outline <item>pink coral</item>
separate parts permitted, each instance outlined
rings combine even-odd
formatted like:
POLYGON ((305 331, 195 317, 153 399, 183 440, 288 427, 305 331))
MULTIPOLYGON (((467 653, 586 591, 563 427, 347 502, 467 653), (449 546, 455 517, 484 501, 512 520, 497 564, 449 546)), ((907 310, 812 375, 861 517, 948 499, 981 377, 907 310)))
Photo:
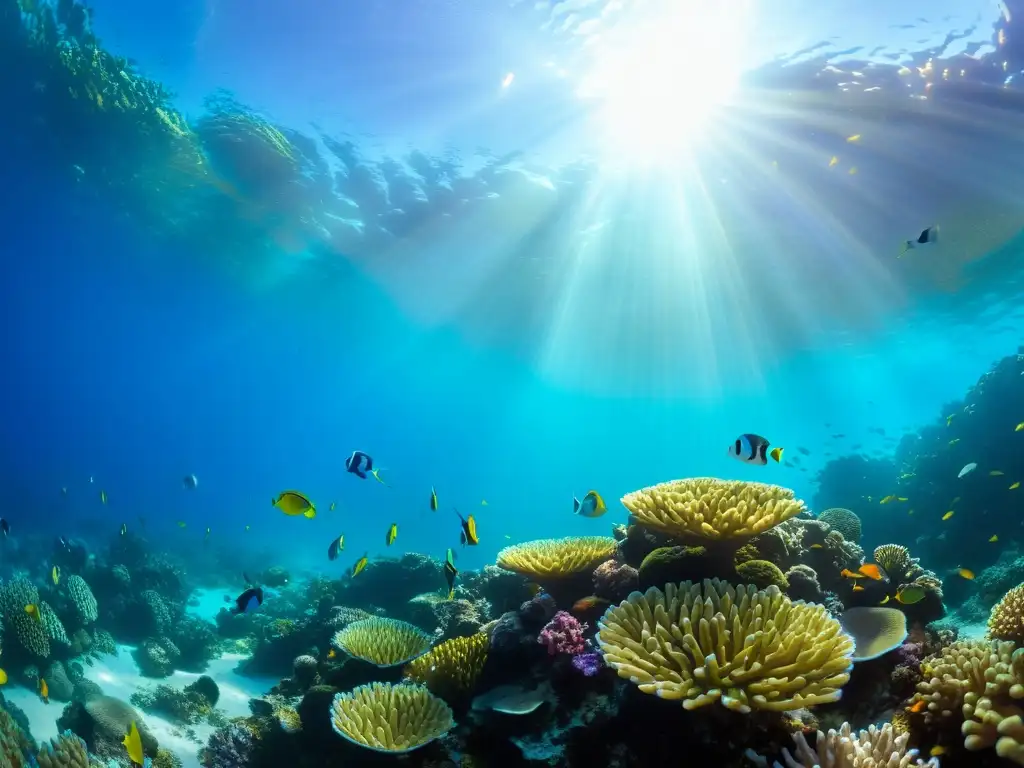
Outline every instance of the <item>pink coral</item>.
POLYGON ((576 618, 564 611, 559 611, 554 616, 552 620, 546 624, 539 634, 538 643, 545 645, 549 655, 564 653, 575 655, 583 653, 588 649, 589 645, 583 634, 589 626, 585 623, 581 624, 576 618))
POLYGON ((614 602, 623 600, 632 592, 638 588, 638 570, 630 565, 613 560, 608 560, 597 567, 593 573, 593 582, 595 595, 614 602))

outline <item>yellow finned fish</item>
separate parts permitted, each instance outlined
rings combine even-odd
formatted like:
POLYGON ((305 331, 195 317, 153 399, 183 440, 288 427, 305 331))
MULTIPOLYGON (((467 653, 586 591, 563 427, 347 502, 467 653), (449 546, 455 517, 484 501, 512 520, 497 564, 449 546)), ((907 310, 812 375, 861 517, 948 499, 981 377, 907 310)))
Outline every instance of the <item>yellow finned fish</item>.
POLYGON ((1024 430, 1024 422, 1022 422, 1017 424, 1014 431, 1017 432, 1024 430))
POLYGON ((942 517, 942 521, 946 521, 953 517, 955 513, 955 511, 951 510, 945 513, 942 517))
POLYGON ((477 532, 476 522, 474 517, 471 513, 467 518, 463 518, 456 508, 455 512, 458 516, 460 520, 462 529, 460 536, 460 540, 463 545, 469 544, 474 546, 479 543, 477 532))
POLYGON ((929 757, 936 757, 944 755, 947 753, 947 748, 941 745, 936 745, 931 748, 929 752, 929 757))
POLYGON ((40 678, 39 683, 39 693, 40 697, 44 703, 49 704, 49 694, 48 685, 44 678, 40 678))
POLYGON ((358 560, 357 560, 353 567, 352 572, 352 577, 356 576, 363 571, 363 569, 367 566, 368 560, 368 555, 363 554, 365 555, 358 560))
POLYGON ((1009 486, 1009 490, 1013 490, 1019 488, 1020 486, 1020 482, 1018 481, 1019 482, 1015 482, 1009 486))
POLYGON ((8 677, 6 671, 0 668, 0 685, 5 685, 8 681, 8 677))
POLYGON ((102 504, 106 504, 108 503, 108 499, 107 495, 105 491, 101 490, 100 493, 100 499, 102 504))
POLYGON ((954 419, 957 414, 953 414, 946 417, 946 423, 948 428, 951 424, 952 420, 954 419))
POLYGON ((961 577, 967 580, 972 580, 976 577, 972 570, 965 568, 960 568, 956 571, 961 577))
POLYGON ((908 584, 900 589, 895 596, 897 601, 902 604, 909 605, 917 603, 924 599, 926 592, 924 588, 913 584, 908 584))
POLYGON ((833 167, 838 164, 839 160, 837 156, 832 156, 829 162, 829 168, 833 167))
POLYGON ((994 543, 998 542, 998 535, 992 535, 988 540, 989 543, 994 543))
POLYGON ((51 577, 54 585, 58 585, 60 577, 60 570, 58 566, 54 565, 51 571, 51 577))
POLYGON ((898 500, 897 496, 893 494, 888 495, 881 499, 879 503, 882 505, 888 504, 898 500))
POLYGON ((27 604, 24 608, 25 612, 31 617, 37 621, 41 622, 41 618, 39 609, 36 604, 27 604))
POLYGON ((129 729, 122 742, 126 749, 130 761, 139 765, 143 765, 145 760, 141 738, 134 719, 130 724, 129 729))
POLYGON ((384 470, 380 468, 375 468, 370 470, 371 475, 375 478, 374 479, 383 485, 387 486, 387 484, 380 476, 380 472, 384 470))
POLYGON ((276 499, 272 499, 272 506, 276 507, 287 516, 297 516, 301 515, 311 519, 316 516, 316 512, 315 505, 305 495, 300 492, 291 490, 282 492, 276 499))
POLYGON ((861 135, 859 134, 855 134, 850 136, 845 140, 849 143, 855 143, 859 141, 861 137, 861 135))
POLYGON ((438 499, 435 488, 432 486, 431 491, 429 505, 431 511, 438 511, 438 499))
POLYGON ((902 502, 906 502, 909 500, 908 497, 897 497, 897 501, 902 502))
POLYGON ((880 601, 879 605, 883 605, 887 604, 890 600, 890 596, 886 595, 883 600, 880 601))
POLYGON ((397 523, 392 523, 387 532, 386 537, 386 545, 391 546, 397 537, 398 529, 397 523))

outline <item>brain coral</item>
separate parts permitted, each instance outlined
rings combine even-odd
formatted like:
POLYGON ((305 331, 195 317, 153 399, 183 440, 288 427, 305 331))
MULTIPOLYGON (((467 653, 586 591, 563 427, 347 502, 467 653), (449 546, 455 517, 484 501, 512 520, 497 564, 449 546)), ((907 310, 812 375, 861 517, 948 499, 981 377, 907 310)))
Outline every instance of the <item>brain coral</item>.
POLYGON ((754 559, 738 564, 735 569, 738 576, 745 582, 754 584, 761 588, 774 585, 785 591, 789 586, 788 579, 778 566, 769 561, 754 559))
POLYGON ((355 744, 380 752, 397 753, 410 752, 442 736, 454 726, 451 710, 442 700, 434 696, 423 686, 407 684, 372 683, 335 696, 331 708, 332 724, 336 733, 355 744))
POLYGON ((992 609, 988 622, 989 636, 998 640, 1010 640, 1019 643, 1024 641, 1024 583, 1009 590, 992 609))
POLYGON ((388 667, 403 664, 421 655, 429 649, 433 642, 433 636, 408 623, 397 620, 379 617, 371 617, 350 624, 333 636, 333 644, 350 655, 381 667, 388 667))
POLYGON ((751 537, 764 532, 805 510, 804 502, 794 499, 793 491, 777 486, 759 483, 721 480, 713 478, 695 478, 673 481, 635 491, 622 498, 622 502, 641 525, 675 536, 692 535, 714 540, 751 537))
POLYGON ((98 616, 98 604, 89 586, 81 576, 73 574, 66 580, 66 588, 69 596, 81 621, 87 624, 95 622, 98 616))
POLYGON ((489 636, 485 633, 479 632, 470 636, 453 638, 440 644, 425 654, 406 665, 403 673, 406 678, 418 683, 424 684, 434 693, 439 695, 464 693, 471 690, 486 661, 489 645, 489 636))
POLYGON ((858 544, 861 538, 862 530, 860 518, 851 510, 843 508, 831 508, 822 512, 817 518, 821 522, 827 523, 832 529, 840 532, 846 541, 858 544))
POLYGON ((682 702, 684 709, 693 709, 718 701, 731 710, 748 712, 752 709, 782 711, 836 701, 849 677, 853 641, 822 606, 792 602, 775 586, 759 591, 753 586, 742 585, 735 587, 713 578, 700 584, 685 582, 631 594, 627 601, 609 608, 601 619, 597 640, 607 664, 646 693, 682 702))
POLYGON ((591 572, 595 566, 612 557, 616 549, 616 540, 611 537, 586 536, 536 540, 522 543, 504 548, 498 553, 497 566, 536 579, 562 577, 591 572))
POLYGON ((809 746, 802 731, 793 735, 795 746, 794 755, 784 748, 783 755, 787 768, 910 768, 914 766, 927 766, 939 768, 939 760, 933 759, 925 763, 918 759, 916 750, 907 750, 909 733, 897 734, 888 722, 880 728, 873 726, 854 734, 849 723, 844 723, 839 731, 830 730, 827 735, 818 730, 814 749, 809 746))

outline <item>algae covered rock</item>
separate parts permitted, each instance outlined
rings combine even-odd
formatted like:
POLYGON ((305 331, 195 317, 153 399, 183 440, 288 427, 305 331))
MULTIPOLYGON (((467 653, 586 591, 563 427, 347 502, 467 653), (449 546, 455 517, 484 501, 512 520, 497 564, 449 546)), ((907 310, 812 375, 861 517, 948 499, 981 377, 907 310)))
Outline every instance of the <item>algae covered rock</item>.
POLYGON ((762 560, 750 560, 736 565, 736 572, 742 582, 751 583, 760 588, 765 588, 773 585, 784 591, 790 586, 788 580, 779 567, 770 561, 762 560))
POLYGON ((669 546, 656 549, 646 556, 640 566, 638 575, 639 589, 643 590, 649 587, 694 579, 706 574, 707 550, 702 546, 669 546))

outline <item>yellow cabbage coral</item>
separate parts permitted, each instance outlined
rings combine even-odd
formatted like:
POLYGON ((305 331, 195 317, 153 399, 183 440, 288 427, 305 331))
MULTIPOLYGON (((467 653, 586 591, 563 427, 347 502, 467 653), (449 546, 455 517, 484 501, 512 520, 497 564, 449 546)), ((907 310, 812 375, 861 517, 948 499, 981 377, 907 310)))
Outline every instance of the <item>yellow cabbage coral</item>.
POLYGON ((586 536, 530 541, 504 548, 498 554, 497 565, 503 568, 534 579, 565 577, 592 571, 594 567, 613 556, 616 550, 616 540, 610 537, 586 536))
POLYGON ((715 540, 751 537, 764 532, 805 510, 804 502, 795 499, 792 491, 775 485, 738 481, 726 481, 713 478, 695 478, 668 482, 629 493, 621 501, 642 526, 661 531, 672 536, 692 535, 715 540))
POLYGON ((848 681, 854 642, 822 606, 791 601, 774 585, 762 591, 751 585, 732 586, 717 579, 666 585, 665 592, 653 587, 643 594, 635 592, 625 601, 608 609, 599 623, 598 642, 606 663, 644 692, 679 701, 688 711, 720 700, 726 708, 745 713, 753 709, 783 711, 839 700, 841 687, 848 681))
POLYGON ((423 686, 408 684, 374 683, 358 687, 347 693, 335 694, 331 708, 332 725, 336 733, 354 743, 376 751, 392 753, 410 752, 442 736, 454 726, 452 711, 442 700, 434 696, 423 686))
POLYGON ((333 644, 350 655, 381 667, 390 667, 406 663, 426 652, 432 646, 433 636, 408 623, 388 618, 372 617, 351 623, 333 636, 333 644))
POLYGON ((1024 640, 1024 583, 1009 590, 993 608, 988 621, 989 636, 998 640, 1011 640, 1019 643, 1024 640))
POLYGON ((445 641, 422 656, 407 664, 403 673, 406 678, 418 683, 424 684, 434 693, 439 695, 464 693, 471 690, 486 661, 489 644, 489 635, 483 632, 479 632, 471 636, 455 638, 445 641))

